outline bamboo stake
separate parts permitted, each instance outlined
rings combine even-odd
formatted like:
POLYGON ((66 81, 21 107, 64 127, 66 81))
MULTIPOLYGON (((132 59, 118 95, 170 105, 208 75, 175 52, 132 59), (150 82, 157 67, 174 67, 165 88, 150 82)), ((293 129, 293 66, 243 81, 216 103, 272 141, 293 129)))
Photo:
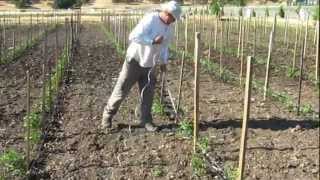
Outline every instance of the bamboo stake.
POLYGON ((247 59, 247 65, 246 82, 245 91, 244 104, 244 108, 242 125, 241 142, 240 146, 239 165, 239 171, 240 173, 238 179, 241 180, 242 180, 244 176, 245 160, 246 149, 247 139, 247 126, 250 116, 250 109, 251 89, 251 83, 252 85, 251 78, 252 75, 251 70, 251 64, 253 59, 250 55, 247 59))
POLYGON ((199 64, 198 66, 199 60, 199 49, 200 33, 198 32, 196 32, 195 37, 195 42, 194 55, 194 59, 195 67, 194 65, 195 71, 195 78, 194 97, 194 133, 193 131, 194 137, 194 145, 193 143, 194 152, 196 152, 196 148, 198 135, 199 128, 198 130, 199 118, 199 64))

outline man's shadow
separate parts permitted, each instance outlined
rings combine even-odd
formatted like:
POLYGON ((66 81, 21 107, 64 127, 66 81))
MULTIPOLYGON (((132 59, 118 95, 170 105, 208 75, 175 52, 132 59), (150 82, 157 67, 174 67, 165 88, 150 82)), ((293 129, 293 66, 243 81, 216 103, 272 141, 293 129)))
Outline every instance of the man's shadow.
MULTIPOLYGON (((273 131, 279 131, 294 128, 298 126, 304 129, 314 129, 319 128, 319 122, 315 120, 310 120, 308 119, 304 120, 294 119, 290 119, 275 117, 270 118, 251 118, 248 122, 248 128, 253 129, 269 129, 273 131)), ((199 131, 206 131, 211 128, 218 129, 223 129, 232 127, 233 128, 242 128, 242 119, 233 118, 235 119, 222 119, 204 120, 200 120, 199 125, 199 131)), ((173 123, 162 124, 158 125, 159 129, 159 132, 176 132, 180 124, 172 122, 173 123)), ((132 130, 136 130, 143 129, 143 127, 138 125, 118 124, 118 130, 127 129, 131 128, 132 130)))

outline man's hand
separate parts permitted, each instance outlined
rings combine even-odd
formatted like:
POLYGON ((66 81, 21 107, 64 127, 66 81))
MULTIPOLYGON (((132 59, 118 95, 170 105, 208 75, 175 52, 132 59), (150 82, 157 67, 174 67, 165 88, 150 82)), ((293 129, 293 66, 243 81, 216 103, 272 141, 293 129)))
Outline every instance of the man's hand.
POLYGON ((156 36, 153 40, 153 44, 161 44, 163 40, 163 36, 160 35, 156 36))
POLYGON ((161 64, 160 67, 160 71, 162 72, 166 72, 167 71, 166 64, 161 64))

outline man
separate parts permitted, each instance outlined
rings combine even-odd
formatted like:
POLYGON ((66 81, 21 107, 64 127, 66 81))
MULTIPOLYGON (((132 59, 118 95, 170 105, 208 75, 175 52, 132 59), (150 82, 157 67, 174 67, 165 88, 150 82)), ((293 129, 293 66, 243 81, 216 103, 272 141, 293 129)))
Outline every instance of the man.
POLYGON ((132 86, 137 82, 138 82, 141 99, 140 110, 141 111, 140 116, 141 125, 144 126, 147 131, 157 131, 158 128, 153 124, 152 120, 151 110, 153 99, 156 80, 154 68, 156 64, 160 63, 160 71, 166 71, 166 65, 168 61, 169 52, 168 51, 169 42, 173 37, 173 29, 171 24, 180 19, 181 12, 181 8, 176 1, 171 1, 161 5, 161 12, 153 12, 145 15, 132 31, 129 36, 130 45, 127 50, 126 60, 125 61, 115 86, 107 104, 104 109, 101 125, 103 129, 108 129, 112 127, 112 119, 118 110, 121 103, 128 94, 132 86))

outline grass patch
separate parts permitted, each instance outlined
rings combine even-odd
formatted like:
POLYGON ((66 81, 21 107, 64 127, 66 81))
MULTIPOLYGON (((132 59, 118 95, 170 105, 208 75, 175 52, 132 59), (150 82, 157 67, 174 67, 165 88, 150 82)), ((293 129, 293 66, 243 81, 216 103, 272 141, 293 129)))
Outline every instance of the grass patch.
POLYGON ((206 154, 208 152, 209 146, 209 142, 208 137, 203 137, 198 140, 198 144, 197 145, 199 149, 202 154, 206 154))
POLYGON ((164 172, 162 167, 158 166, 157 166, 153 168, 152 171, 152 176, 155 177, 160 177, 164 176, 164 172))
POLYGON ((191 138, 193 135, 193 126, 191 122, 185 119, 186 120, 181 121, 178 126, 178 130, 177 131, 179 136, 181 136, 185 138, 191 138))
POLYGON ((0 164, 1 166, 0 171, 3 170, 6 177, 0 177, 4 179, 8 178, 9 180, 10 176, 23 176, 26 174, 27 166, 24 156, 20 153, 19 153, 14 150, 8 150, 0 155, 0 164))
POLYGON ((191 161, 191 165, 193 172, 194 175, 197 176, 202 176, 206 174, 206 171, 205 162, 201 154, 196 153, 192 155, 191 161))
POLYGON ((164 106, 160 101, 160 97, 159 99, 158 97, 154 99, 152 106, 152 113, 156 114, 160 116, 164 116, 165 114, 164 106))
POLYGON ((226 165, 224 169, 224 174, 227 180, 236 180, 240 174, 239 169, 231 166, 230 165, 226 165))

